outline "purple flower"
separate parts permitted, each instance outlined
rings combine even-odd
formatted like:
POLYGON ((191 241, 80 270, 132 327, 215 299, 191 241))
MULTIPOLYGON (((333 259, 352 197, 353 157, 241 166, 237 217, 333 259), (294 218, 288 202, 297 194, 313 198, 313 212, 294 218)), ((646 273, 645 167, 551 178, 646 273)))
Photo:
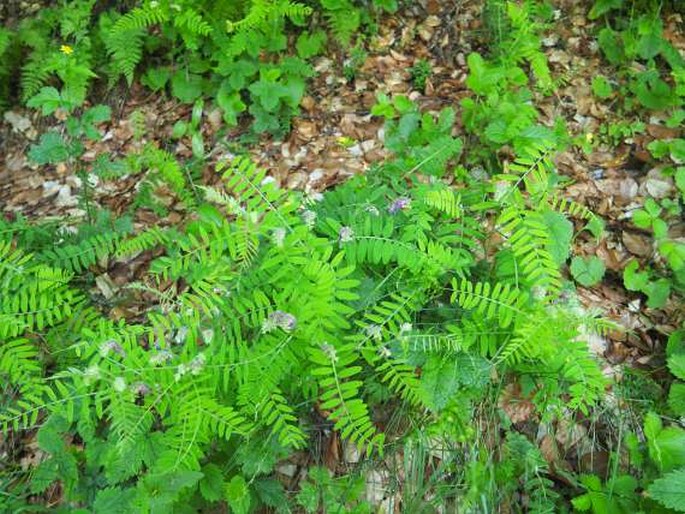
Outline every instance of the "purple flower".
POLYGON ((388 207, 388 212, 391 214, 395 214, 401 210, 407 209, 412 201, 406 197, 400 197, 393 201, 388 207))
POLYGON ((135 382, 131 387, 132 390, 136 395, 141 396, 145 396, 151 392, 150 388, 146 383, 142 382, 135 382))
POLYGON ((114 352, 122 357, 126 357, 126 353, 119 343, 114 340, 107 340, 101 344, 100 349, 100 355, 105 358, 109 353, 114 352))
POLYGON ((266 320, 265 319, 262 325, 262 332, 267 333, 277 328, 280 328, 287 332, 294 330, 297 324, 297 320, 292 314, 279 310, 277 310, 270 314, 266 320))

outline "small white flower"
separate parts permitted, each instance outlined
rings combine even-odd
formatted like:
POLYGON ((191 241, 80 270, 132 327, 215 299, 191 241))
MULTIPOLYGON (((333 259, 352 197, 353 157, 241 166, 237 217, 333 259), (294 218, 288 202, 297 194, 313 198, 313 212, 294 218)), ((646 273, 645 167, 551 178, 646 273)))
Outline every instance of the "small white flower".
POLYGON ((185 364, 180 364, 177 368, 177 370, 174 376, 175 381, 179 381, 188 371, 189 369, 187 365, 185 364))
POLYGON ((177 344, 181 344, 184 343, 188 334, 189 330, 187 326, 183 326, 181 327, 180 327, 176 334, 174 338, 174 342, 177 344))
POLYGON ((379 216, 381 214, 380 213, 379 209, 375 206, 371 204, 369 204, 365 206, 364 210, 369 213, 375 216, 379 216))
POLYGON ((112 339, 104 342, 100 345, 99 352, 102 357, 106 357, 108 355, 113 352, 125 358, 125 352, 119 343, 112 339))
POLYGON ((338 239, 341 244, 350 242, 354 240, 354 232, 352 228, 347 226, 340 227, 338 239))
POLYGON ((308 209, 302 212, 302 219, 305 225, 309 228, 313 228, 316 222, 317 216, 316 212, 315 212, 308 209))
POLYGON ((84 370, 84 378, 87 385, 98 380, 101 378, 101 373, 99 367, 96 365, 92 365, 84 370))
POLYGON ((406 323, 402 323, 400 327, 400 334, 412 331, 413 327, 411 323, 405 322, 406 323))
POLYGON ((204 367, 206 363, 206 358, 204 354, 200 353, 192 359, 188 366, 188 368, 192 375, 197 375, 201 372, 204 367))
POLYGON ((136 395, 141 396, 145 396, 150 393, 151 389, 150 388, 146 383, 142 382, 137 382, 133 384, 132 383, 131 389, 136 395))
POLYGON ((285 236, 286 238, 286 233, 287 233, 285 228, 275 228, 272 234, 272 240, 275 245, 279 248, 283 247, 285 236))
POLYGON ((113 388, 115 392, 121 393, 125 391, 127 387, 126 380, 122 377, 116 377, 113 382, 113 388))
POLYGON ((337 353, 336 352, 335 347, 330 344, 326 342, 321 344, 321 348, 323 352, 327 355, 327 357, 331 359, 331 361, 336 362, 338 361, 337 353))
POLYGON ((151 365, 155 366, 164 364, 173 358, 173 354, 167 350, 162 350, 154 354, 149 357, 149 361, 151 365))
POLYGON ((202 336, 205 343, 206 344, 211 344, 214 338, 214 331, 211 329, 206 329, 202 331, 202 336))
POLYGON ((368 326, 367 326, 365 330, 367 336, 374 339, 374 340, 379 341, 382 337, 382 330, 380 326, 376 324, 372 324, 368 326))
POLYGON ((382 358, 388 358, 392 355, 390 350, 385 346, 381 346, 379 350, 379 353, 382 358))
POLYGON ((278 310, 271 313, 262 323, 262 332, 267 333, 277 328, 280 328, 286 332, 290 332, 296 328, 297 324, 297 319, 292 314, 279 310, 278 310))

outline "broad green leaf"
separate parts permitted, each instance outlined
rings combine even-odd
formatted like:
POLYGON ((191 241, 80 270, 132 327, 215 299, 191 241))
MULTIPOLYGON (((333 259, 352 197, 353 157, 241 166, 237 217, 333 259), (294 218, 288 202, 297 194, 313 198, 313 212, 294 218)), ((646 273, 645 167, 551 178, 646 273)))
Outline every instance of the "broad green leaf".
POLYGON ((42 87, 38 93, 27 101, 27 106, 33 108, 39 108, 44 116, 50 115, 62 106, 62 99, 58 90, 53 87, 42 87))
POLYGON ((679 466, 685 465, 685 430, 678 427, 669 427, 663 428, 663 424, 657 414, 650 412, 645 416, 644 425, 644 431, 648 441, 649 454, 651 459, 658 467, 664 471, 669 471, 679 466))
POLYGON ((543 218, 550 232, 548 249, 555 262, 559 265, 563 264, 569 256, 570 249, 570 245, 573 235, 573 225, 564 215, 554 211, 548 210, 543 214, 543 218))
POLYGON ((246 110, 247 106, 242 101, 240 93, 232 90, 229 84, 224 81, 221 86, 217 94, 216 100, 218 105, 223 110, 223 120, 230 126, 234 126, 238 124, 238 116, 246 110))
POLYGON ((635 260, 631 260, 625 268, 623 274, 623 280, 626 288, 631 291, 643 291, 648 286, 649 280, 649 274, 646 270, 642 272, 638 271, 639 263, 635 260))
POLYGON ((135 498, 136 492, 135 488, 128 488, 122 489, 118 487, 114 487, 98 490, 93 505, 93 514, 110 514, 114 512, 125 513, 131 512, 131 504, 135 498))
POLYGON ((172 129, 171 137, 175 139, 179 139, 183 137, 186 133, 188 129, 188 123, 183 120, 178 120, 174 125, 172 129))
POLYGON ((663 307, 670 296, 671 286, 669 279, 663 278, 650 283, 642 290, 648 297, 647 306, 651 308, 656 309, 663 307))
POLYGON ((668 367, 672 374, 676 377, 680 379, 685 381, 685 354, 674 354, 669 357, 667 361, 668 367))
POLYGON ((611 96, 613 92, 613 88, 607 79, 602 75, 598 75, 593 77, 592 84, 592 88, 593 92, 597 97, 601 99, 605 99, 611 96))
POLYGON ((591 256, 587 258, 577 257, 572 258, 570 269, 575 280, 582 285, 588 287, 594 285, 600 281, 604 275, 605 271, 605 265, 602 260, 595 256, 591 256))
POLYGON ((678 164, 682 164, 685 163, 685 139, 678 138, 671 141, 669 145, 670 149, 670 156, 673 161, 678 164))
POLYGON ((647 491, 649 496, 666 507, 679 512, 685 512, 685 468, 681 468, 673 471, 654 481, 649 487, 647 491))
POLYGON ((203 477, 199 483, 199 489, 201 494, 204 499, 210 502, 215 502, 220 500, 223 495, 224 484, 222 471, 217 465, 210 463, 202 468, 203 477))
POLYGON ((28 157, 34 162, 41 165, 46 164, 54 164, 66 161, 70 155, 68 146, 60 134, 54 131, 50 131, 41 135, 38 145, 32 145, 28 153, 28 157))
POLYGON ((264 479, 256 480, 253 484, 255 490, 261 501, 266 505, 271 507, 278 508, 286 504, 287 500, 283 486, 278 480, 268 478, 264 479))
POLYGON ((624 0, 596 0, 588 15, 589 18, 593 20, 605 14, 614 9, 620 9, 623 5, 624 0))
POLYGON ((668 402, 670 408, 676 416, 685 416, 685 384, 681 383, 673 383, 669 391, 668 402))
POLYGON ((326 42, 326 33, 321 30, 312 33, 304 32, 297 38, 296 46, 299 57, 306 59, 313 57, 319 54, 326 42))
POLYGON ((225 491, 225 496, 228 503, 232 510, 236 514, 247 514, 250 509, 251 500, 248 486, 244 478, 240 475, 236 475, 226 484, 225 491))
POLYGON ((185 103, 192 103, 202 95, 203 89, 203 78, 199 75, 185 72, 183 69, 174 74, 171 82, 172 90, 172 94, 182 102, 185 103))
POLYGON ((171 77, 171 73, 167 67, 157 67, 155 68, 150 68, 145 72, 141 78, 141 83, 155 92, 164 89, 166 85, 171 77))
POLYGON ((201 159, 204 155, 204 144, 201 132, 196 132, 192 134, 191 141, 191 145, 193 156, 201 159))

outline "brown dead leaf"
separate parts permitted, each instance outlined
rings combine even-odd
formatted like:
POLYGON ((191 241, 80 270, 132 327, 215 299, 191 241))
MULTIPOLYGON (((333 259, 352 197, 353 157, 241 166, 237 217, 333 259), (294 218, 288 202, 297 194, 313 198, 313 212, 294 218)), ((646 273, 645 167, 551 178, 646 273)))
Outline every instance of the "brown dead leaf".
POLYGON ((535 410, 535 405, 528 399, 521 398, 521 389, 519 383, 512 383, 507 385, 500 397, 498 404, 514 424, 523 422, 528 420, 535 410))
POLYGON ((622 241, 628 251, 635 255, 643 257, 649 257, 652 253, 652 241, 650 237, 633 232, 623 231, 622 234, 622 241))

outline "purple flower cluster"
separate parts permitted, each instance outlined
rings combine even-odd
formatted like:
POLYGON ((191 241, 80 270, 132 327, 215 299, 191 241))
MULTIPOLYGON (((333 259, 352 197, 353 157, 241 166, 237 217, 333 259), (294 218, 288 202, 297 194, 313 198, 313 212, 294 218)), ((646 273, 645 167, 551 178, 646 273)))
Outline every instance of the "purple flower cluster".
POLYGON ((278 310, 271 313, 262 325, 262 332, 267 333, 272 331, 278 327, 287 332, 290 332, 296 328, 297 322, 296 318, 292 314, 279 310, 278 310))
POLYGON ((106 341, 101 344, 99 349, 101 357, 105 357, 111 353, 115 353, 122 357, 126 357, 126 353, 118 342, 112 339, 106 341))
POLYGON ((404 197, 400 197, 391 202, 387 209, 390 214, 395 214, 401 210, 405 210, 409 207, 411 203, 411 199, 404 197))

